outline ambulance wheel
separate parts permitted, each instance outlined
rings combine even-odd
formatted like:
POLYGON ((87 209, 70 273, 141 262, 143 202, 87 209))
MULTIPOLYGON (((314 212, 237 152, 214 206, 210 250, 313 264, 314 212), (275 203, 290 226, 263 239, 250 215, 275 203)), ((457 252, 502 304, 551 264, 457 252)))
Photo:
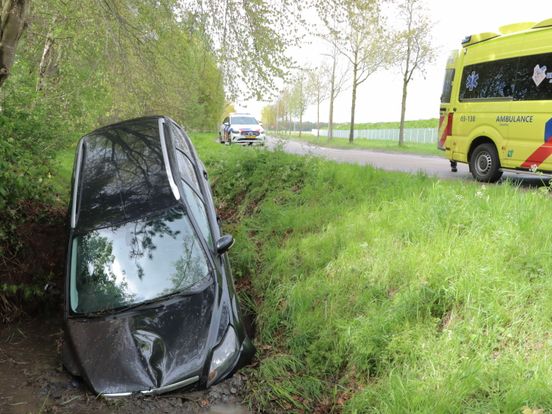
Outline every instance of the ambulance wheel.
POLYGON ((473 176, 477 181, 493 183, 499 180, 502 176, 502 172, 500 169, 500 162, 496 148, 493 144, 487 143, 477 145, 471 156, 469 162, 470 170, 473 176))

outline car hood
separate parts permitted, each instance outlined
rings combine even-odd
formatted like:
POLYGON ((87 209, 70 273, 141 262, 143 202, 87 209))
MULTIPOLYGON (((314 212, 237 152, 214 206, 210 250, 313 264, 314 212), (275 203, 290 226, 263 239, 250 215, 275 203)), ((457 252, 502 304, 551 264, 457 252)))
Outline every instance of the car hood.
POLYGON ((204 291, 195 294, 172 299, 164 303, 158 303, 152 307, 101 319, 67 319, 66 333, 73 359, 82 375, 97 394, 116 394, 132 392, 149 391, 169 386, 194 376, 200 375, 209 351, 208 339, 213 309, 214 295, 214 284, 210 284, 204 291))
POLYGON ((261 131, 264 129, 258 125, 253 125, 249 124, 245 125, 239 124, 232 124, 232 129, 236 130, 237 129, 250 130, 257 131, 261 131))

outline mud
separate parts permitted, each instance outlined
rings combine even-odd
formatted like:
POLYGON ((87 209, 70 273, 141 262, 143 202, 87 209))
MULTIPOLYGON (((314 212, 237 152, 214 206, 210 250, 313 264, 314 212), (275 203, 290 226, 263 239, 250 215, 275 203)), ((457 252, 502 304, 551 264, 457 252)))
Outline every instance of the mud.
POLYGON ((83 383, 66 372, 61 365, 61 348, 62 328, 59 318, 36 318, 0 326, 0 413, 26 414, 31 413, 127 413, 131 414, 144 413, 197 413, 240 414, 249 412, 243 401, 244 397, 246 377, 241 373, 207 390, 187 392, 178 391, 154 397, 131 397, 106 400, 91 393, 83 383))

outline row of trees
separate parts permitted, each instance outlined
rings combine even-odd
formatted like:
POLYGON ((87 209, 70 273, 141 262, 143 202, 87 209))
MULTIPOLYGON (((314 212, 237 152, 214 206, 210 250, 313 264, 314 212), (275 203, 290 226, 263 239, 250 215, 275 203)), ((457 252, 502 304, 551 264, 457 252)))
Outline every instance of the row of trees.
POLYGON ((328 134, 331 140, 333 134, 335 100, 348 87, 351 92, 350 122, 349 141, 353 143, 358 88, 379 70, 391 67, 400 69, 402 80, 402 96, 400 116, 400 136, 399 145, 403 145, 405 115, 409 83, 416 72, 422 72, 425 66, 434 60, 434 49, 431 43, 431 23, 428 17, 422 0, 399 0, 392 2, 385 0, 320 0, 316 6, 322 29, 318 35, 328 43, 329 51, 322 56, 324 62, 316 67, 300 68, 280 94, 275 103, 263 109, 263 118, 266 124, 277 129, 283 124, 290 125, 292 119, 298 119, 300 131, 304 113, 309 105, 315 105, 317 109, 317 125, 320 125, 320 106, 325 101, 329 101, 328 134), (389 27, 386 15, 393 13, 398 21, 395 28, 389 27))

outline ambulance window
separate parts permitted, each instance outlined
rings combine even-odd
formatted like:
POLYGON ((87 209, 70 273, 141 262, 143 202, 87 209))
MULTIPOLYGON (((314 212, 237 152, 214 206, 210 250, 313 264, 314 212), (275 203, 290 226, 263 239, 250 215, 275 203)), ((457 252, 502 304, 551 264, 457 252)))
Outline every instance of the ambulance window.
POLYGON ((552 100, 552 54, 542 54, 540 55, 526 56, 519 58, 519 62, 516 75, 516 91, 514 95, 514 100, 552 100))
POLYGON ((452 83, 454 78, 455 70, 453 69, 447 69, 445 75, 444 83, 441 98, 441 103, 450 103, 451 96, 452 90, 452 83))
POLYGON ((463 73, 460 95, 460 100, 481 99, 493 100, 495 99, 512 98, 514 90, 517 59, 503 60, 483 63, 474 65, 466 66, 463 73))

